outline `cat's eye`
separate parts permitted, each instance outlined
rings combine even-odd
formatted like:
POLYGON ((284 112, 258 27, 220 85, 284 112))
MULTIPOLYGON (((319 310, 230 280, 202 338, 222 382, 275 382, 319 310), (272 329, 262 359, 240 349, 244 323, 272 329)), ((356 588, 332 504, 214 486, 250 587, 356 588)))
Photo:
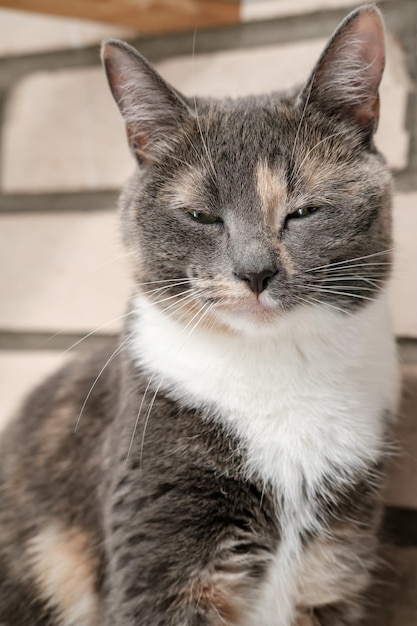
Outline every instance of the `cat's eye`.
POLYGON ((288 219, 296 219, 306 217, 314 213, 319 210, 319 207, 312 205, 306 205, 306 206, 298 208, 295 212, 291 213, 288 215, 288 219))
POLYGON ((191 211, 187 212, 193 220, 199 223, 203 224, 207 224, 222 223, 222 222, 221 218, 217 217, 205 212, 191 211))

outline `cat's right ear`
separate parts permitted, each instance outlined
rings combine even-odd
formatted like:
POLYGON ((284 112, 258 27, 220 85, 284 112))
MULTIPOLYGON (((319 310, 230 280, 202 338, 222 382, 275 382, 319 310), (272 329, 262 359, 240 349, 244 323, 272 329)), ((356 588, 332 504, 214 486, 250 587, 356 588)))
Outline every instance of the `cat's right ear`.
POLYGON ((191 113, 185 101, 152 67, 145 58, 129 45, 117 40, 108 40, 102 44, 102 59, 112 94, 125 121, 129 144, 134 155, 143 163, 154 161, 160 152, 167 144, 178 128, 191 113))

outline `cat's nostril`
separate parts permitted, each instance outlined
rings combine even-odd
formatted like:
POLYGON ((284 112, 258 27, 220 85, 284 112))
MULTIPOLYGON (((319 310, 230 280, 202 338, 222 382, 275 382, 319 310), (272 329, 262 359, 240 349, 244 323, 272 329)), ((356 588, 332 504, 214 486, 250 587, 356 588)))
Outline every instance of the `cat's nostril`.
POLYGON ((275 269, 270 268, 266 268, 260 272, 244 272, 237 274, 238 278, 248 283, 249 288, 257 295, 261 294, 265 290, 269 283, 271 279, 276 273, 275 269))

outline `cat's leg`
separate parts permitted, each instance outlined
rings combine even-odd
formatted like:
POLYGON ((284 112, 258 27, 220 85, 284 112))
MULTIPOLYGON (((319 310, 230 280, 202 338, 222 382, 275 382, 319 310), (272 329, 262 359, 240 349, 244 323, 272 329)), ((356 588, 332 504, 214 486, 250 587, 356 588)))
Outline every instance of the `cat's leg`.
MULTIPOLYGON (((155 544, 150 548, 156 553, 154 558, 145 550, 140 550, 127 557, 114 555, 116 563, 110 571, 110 575, 107 585, 104 626, 234 626, 244 623, 259 586, 260 581, 251 569, 264 569, 262 558, 253 559, 252 564, 230 560, 229 563, 220 564, 220 560, 206 563, 204 556, 198 564, 194 561, 193 570, 181 559, 176 560, 172 554, 166 553, 155 544)), ((190 553, 196 553, 199 548, 190 541, 190 553)))
POLYGON ((266 496, 247 484, 238 485, 224 477, 214 477, 212 472, 207 472, 204 480, 196 482, 192 478, 197 472, 186 468, 182 476, 172 476, 168 483, 166 478, 141 490, 120 479, 120 496, 114 497, 106 521, 106 542, 107 564, 103 594, 105 598, 103 626, 229 626, 241 624, 255 603, 273 552, 276 548, 279 538, 274 528, 270 528, 271 519, 266 496), (239 497, 232 493, 241 488, 239 497))
POLYGON ((265 555, 241 555, 238 547, 235 558, 207 558, 206 549, 200 550, 196 542, 189 540, 190 562, 185 561, 180 544, 177 550, 170 544, 172 537, 167 537, 167 546, 159 545, 147 537, 137 538, 140 543, 130 554, 112 551, 106 591, 103 626, 234 626, 245 623, 245 616, 249 614, 251 605, 255 603, 266 565, 265 555))

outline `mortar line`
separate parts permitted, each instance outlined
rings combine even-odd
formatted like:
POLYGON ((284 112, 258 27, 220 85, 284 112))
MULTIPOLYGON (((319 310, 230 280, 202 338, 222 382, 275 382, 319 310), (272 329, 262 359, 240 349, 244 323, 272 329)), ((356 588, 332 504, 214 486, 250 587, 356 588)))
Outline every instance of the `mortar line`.
MULTIPOLYGON (((89 329, 77 331, 64 331, 57 334, 55 329, 45 330, 14 330, 0 329, 0 351, 46 351, 63 350, 81 339, 91 331, 89 329)), ((404 336, 396 338, 400 356, 401 363, 417 363, 417 338, 404 336)), ((116 337, 118 333, 116 332, 102 332, 91 335, 83 341, 78 344, 76 349, 85 350, 116 337)))
POLYGON ((51 213, 55 214, 65 212, 71 212, 78 213, 114 210, 117 205, 120 189, 95 190, 42 193, 6 193, 0 194, 0 215, 7 215, 46 213, 51 213))
POLYGON ((117 336, 117 332, 111 333, 112 332, 105 333, 101 332, 87 337, 86 336, 90 331, 71 331, 61 332, 57 334, 55 330, 44 330, 40 331, 32 330, 0 330, 0 352, 20 352, 25 351, 41 353, 47 351, 56 351, 63 352, 78 342, 73 351, 88 351, 95 347, 100 346, 117 336), (86 337, 82 342, 83 337, 86 337))

